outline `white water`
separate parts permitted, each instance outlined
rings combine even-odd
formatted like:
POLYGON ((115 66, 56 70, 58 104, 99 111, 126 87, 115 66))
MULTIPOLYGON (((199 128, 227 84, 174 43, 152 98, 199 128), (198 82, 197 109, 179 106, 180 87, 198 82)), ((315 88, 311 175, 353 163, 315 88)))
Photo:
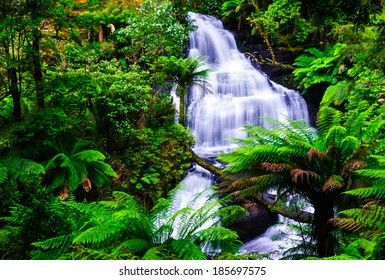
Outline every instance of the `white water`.
MULTIPOLYGON (((226 139, 230 138, 242 138, 246 136, 243 128, 245 124, 255 124, 264 125, 258 117, 264 116, 279 120, 284 120, 284 116, 294 119, 304 119, 308 122, 308 112, 306 103, 297 91, 288 89, 269 80, 265 74, 255 69, 245 57, 238 51, 234 37, 230 32, 224 29, 221 21, 210 16, 190 13, 190 17, 198 28, 190 34, 190 56, 206 56, 205 66, 211 70, 206 86, 210 91, 205 91, 200 87, 192 86, 189 96, 187 113, 188 125, 197 140, 194 150, 200 157, 211 160, 219 153, 228 152, 234 148, 234 144, 226 139)), ((178 208, 185 207, 195 194, 215 184, 214 176, 198 165, 195 170, 191 170, 182 182, 188 186, 186 191, 178 193, 179 203, 178 208)), ((262 247, 260 241, 257 248, 250 243, 243 250, 251 251, 257 249, 262 253, 277 249, 272 243, 273 234, 277 233, 272 227, 262 237, 262 247)))

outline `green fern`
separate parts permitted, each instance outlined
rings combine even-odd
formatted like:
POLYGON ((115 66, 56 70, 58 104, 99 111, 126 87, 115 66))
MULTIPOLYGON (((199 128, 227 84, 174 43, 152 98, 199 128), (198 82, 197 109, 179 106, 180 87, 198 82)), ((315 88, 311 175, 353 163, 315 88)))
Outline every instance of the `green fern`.
POLYGON ((185 239, 180 239, 182 240, 176 240, 172 242, 171 246, 173 250, 181 259, 192 260, 206 260, 207 258, 205 254, 203 253, 201 248, 197 245, 190 241, 185 239))
POLYGON ((45 171, 43 166, 40 164, 28 159, 18 157, 8 156, 0 160, 0 183, 3 183, 7 181, 16 182, 26 183, 31 182, 43 175, 45 171))
MULTIPOLYGON (((305 92, 313 85, 321 83, 327 83, 330 85, 334 85, 339 81, 339 77, 345 57, 344 50, 346 45, 338 43, 331 48, 327 47, 323 51, 313 48, 307 49, 305 54, 299 56, 293 64, 295 66, 300 67, 293 71, 294 76, 305 92)), ((328 93, 327 97, 328 103, 331 98, 329 98, 330 94, 328 93)), ((332 87, 330 91, 335 90, 332 87)))
POLYGON ((329 86, 326 90, 324 94, 320 105, 323 106, 328 106, 332 105, 337 106, 341 105, 347 98, 349 94, 353 89, 353 83, 348 81, 343 80, 345 81, 341 81, 334 85, 329 86))
POLYGON ((49 160, 44 168, 49 175, 52 186, 55 188, 61 187, 63 192, 74 191, 79 185, 83 184, 83 187, 86 192, 90 191, 93 185, 100 187, 110 183, 110 177, 117 177, 117 175, 113 169, 107 164, 103 162, 105 156, 98 151, 94 150, 85 150, 77 152, 76 151, 81 148, 77 145, 82 141, 78 141, 70 150, 65 149, 66 153, 59 153, 49 160))
MULTIPOLYGON (((340 193, 359 186, 361 173, 355 171, 365 168, 369 156, 377 145, 380 130, 379 126, 366 127, 362 130, 369 130, 367 142, 362 141, 364 134, 356 127, 366 121, 364 117, 366 113, 359 114, 361 120, 352 123, 355 127, 346 128, 344 124, 344 116, 342 112, 334 108, 324 106, 320 111, 317 122, 319 130, 317 135, 314 130, 302 121, 292 121, 288 119, 282 122, 271 120, 270 128, 253 125, 247 125, 246 130, 249 136, 242 140, 232 139, 239 146, 230 153, 219 155, 219 159, 227 164, 226 171, 235 174, 236 179, 228 183, 220 192, 227 194, 233 194, 235 198, 251 198, 260 197, 264 192, 273 189, 279 194, 293 193, 298 194, 315 207, 322 208, 317 211, 329 211, 330 218, 334 218, 334 207, 344 207, 340 193), (321 209, 329 203, 329 210, 321 209)), ((323 220, 321 225, 314 229, 314 237, 318 243, 319 238, 316 232, 327 226, 327 220, 323 220)), ((333 240, 331 231, 327 235, 333 240)), ((317 224, 317 217, 314 216, 314 223, 317 224)), ((372 175, 376 172, 371 171, 372 175)))
POLYGON ((383 203, 385 196, 384 184, 385 182, 385 173, 383 169, 384 160, 385 156, 371 156, 377 159, 378 165, 377 169, 363 169, 355 171, 355 173, 369 179, 369 186, 364 187, 347 191, 344 194, 355 197, 364 204, 361 208, 349 209, 339 212, 339 217, 331 220, 332 224, 349 234, 354 239, 348 246, 363 250, 363 258, 370 259, 383 258, 384 254, 383 241, 383 233, 385 229, 385 207, 383 203))
MULTIPOLYGON (((208 244, 219 246, 225 251, 231 249, 234 253, 238 238, 237 233, 218 226, 218 222, 214 222, 210 226, 216 230, 205 230, 204 225, 211 219, 230 213, 233 217, 242 215, 240 209, 233 207, 226 211, 226 206, 221 209, 221 203, 215 200, 197 209, 188 207, 172 213, 171 209, 172 201, 161 200, 150 213, 139 205, 133 197, 123 192, 114 192, 113 200, 90 204, 73 202, 62 202, 66 206, 74 208, 88 218, 85 222, 69 235, 54 238, 32 244, 43 251, 35 258, 40 258, 48 253, 57 258, 66 257, 71 253, 71 258, 99 259, 119 259, 125 256, 146 259, 164 259, 171 258, 194 259, 205 259, 207 255, 201 250, 208 244), (59 247, 63 255, 57 255, 59 247), (217 214, 216 209, 220 209, 217 214)), ((171 200, 175 200, 175 191, 170 191, 171 200)), ((194 199, 191 206, 195 204, 194 199)))

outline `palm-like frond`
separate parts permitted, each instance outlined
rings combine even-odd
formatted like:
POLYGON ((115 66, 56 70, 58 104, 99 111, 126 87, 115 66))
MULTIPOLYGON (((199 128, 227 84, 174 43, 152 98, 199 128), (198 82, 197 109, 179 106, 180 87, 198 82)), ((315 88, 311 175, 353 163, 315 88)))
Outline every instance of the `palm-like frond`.
MULTIPOLYGON (((220 229, 224 235, 221 239, 218 231, 202 231, 207 222, 218 217, 222 214, 229 213, 233 216, 239 215, 240 210, 236 207, 216 213, 220 206, 220 201, 212 201, 197 209, 187 207, 170 214, 170 203, 163 200, 157 205, 153 209, 150 213, 131 196, 122 192, 114 192, 113 200, 88 204, 71 201, 62 203, 85 215, 89 218, 75 231, 70 235, 53 238, 32 244, 44 251, 40 256, 51 252, 52 256, 59 253, 58 248, 62 249, 63 256, 68 257, 68 252, 72 252, 72 258, 100 259, 117 259, 124 256, 157 259, 173 258, 174 257, 186 259, 202 259, 207 258, 202 250, 204 244, 211 242, 217 243, 233 249, 238 236, 230 230, 220 229)), ((215 221, 210 225, 214 228, 218 227, 218 223, 215 221)), ((172 190, 171 197, 176 193, 172 190)))
POLYGON ((348 81, 341 81, 334 85, 329 86, 325 92, 321 102, 321 106, 328 106, 332 105, 332 104, 337 106, 342 104, 346 99, 350 92, 352 91, 353 87, 353 83, 348 81))
POLYGON ((183 239, 179 239, 181 240, 176 240, 171 243, 171 246, 173 250, 181 259, 192 260, 206 260, 207 258, 205 254, 203 253, 201 248, 197 245, 189 240, 183 239))
POLYGON ((116 172, 111 167, 111 166, 103 162, 105 156, 97 150, 85 150, 73 153, 79 148, 75 145, 71 151, 67 151, 69 154, 59 153, 49 160, 46 165, 45 170, 51 173, 51 183, 54 188, 60 187, 67 188, 71 191, 75 190, 81 183, 88 182, 87 185, 86 191, 89 191, 92 187, 92 185, 99 187, 109 183, 110 181, 110 177, 117 177, 116 172))

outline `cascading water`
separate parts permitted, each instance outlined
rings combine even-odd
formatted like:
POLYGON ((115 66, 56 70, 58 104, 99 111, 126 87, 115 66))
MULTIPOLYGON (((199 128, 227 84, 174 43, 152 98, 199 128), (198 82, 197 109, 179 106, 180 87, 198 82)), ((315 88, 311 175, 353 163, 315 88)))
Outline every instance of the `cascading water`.
MULTIPOLYGON (((190 89, 187 114, 189 127, 197 140, 194 150, 196 154, 207 160, 212 161, 218 153, 230 152, 234 147, 234 143, 225 139, 229 138, 242 138, 246 136, 243 128, 245 124, 255 124, 264 125, 259 117, 264 116, 279 120, 284 120, 284 116, 294 119, 304 119, 308 122, 308 112, 306 103, 297 91, 288 89, 269 80, 267 76, 254 68, 244 55, 238 51, 234 37, 230 32, 224 29, 221 21, 213 17, 205 15, 190 13, 190 18, 197 29, 190 34, 190 57, 205 56, 205 66, 211 70, 205 86, 208 90, 204 90, 196 85, 190 89)), ((191 170, 182 182, 188 187, 178 193, 179 208, 186 206, 188 202, 194 195, 215 184, 214 176, 200 166, 196 166, 194 170, 191 170)))

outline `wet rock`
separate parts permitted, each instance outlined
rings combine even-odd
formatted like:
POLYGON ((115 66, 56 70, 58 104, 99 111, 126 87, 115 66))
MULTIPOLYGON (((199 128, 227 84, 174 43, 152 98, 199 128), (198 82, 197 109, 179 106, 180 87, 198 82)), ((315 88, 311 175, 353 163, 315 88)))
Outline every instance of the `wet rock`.
POLYGON ((243 218, 239 219, 231 225, 231 228, 237 232, 242 242, 246 242, 262 234, 271 226, 275 224, 278 220, 278 215, 269 211, 263 206, 259 204, 249 200, 243 200, 236 203, 245 208, 249 214, 248 216, 243 218))

